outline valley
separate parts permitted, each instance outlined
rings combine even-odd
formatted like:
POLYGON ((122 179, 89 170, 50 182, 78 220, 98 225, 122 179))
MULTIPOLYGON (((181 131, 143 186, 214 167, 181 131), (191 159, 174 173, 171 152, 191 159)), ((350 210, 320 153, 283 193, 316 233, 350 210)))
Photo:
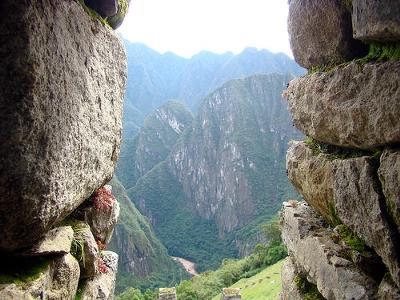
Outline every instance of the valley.
MULTIPOLYGON (((289 113, 281 95, 287 84, 293 77, 304 72, 291 59, 282 54, 275 54, 250 48, 237 55, 229 54, 220 55, 204 52, 189 59, 181 58, 171 53, 161 55, 143 45, 125 42, 128 60, 128 79, 123 124, 123 140, 120 157, 116 170, 116 175, 125 189, 126 196, 148 223, 156 240, 166 248, 161 257, 169 256, 176 257, 175 262, 169 257, 171 270, 166 277, 153 268, 159 265, 157 255, 136 245, 136 251, 142 255, 141 261, 150 263, 132 268, 128 262, 133 260, 132 250, 122 249, 124 264, 117 285, 121 291, 126 287, 150 288, 163 282, 176 283, 188 276, 187 271, 192 275, 212 269, 217 269, 224 258, 238 258, 250 255, 257 244, 268 242, 262 233, 262 226, 276 214, 284 200, 296 196, 286 177, 284 160, 288 141, 302 136, 291 124, 289 113), (136 285, 134 278, 142 278, 136 285)), ((120 241, 113 244, 116 248, 125 246, 121 240, 128 236, 125 229, 118 234, 120 241)))
POLYGON ((199 274, 199 272, 198 274, 195 267, 195 263, 192 262, 183 258, 177 257, 173 257, 171 258, 175 261, 178 261, 191 276, 195 276, 199 274))

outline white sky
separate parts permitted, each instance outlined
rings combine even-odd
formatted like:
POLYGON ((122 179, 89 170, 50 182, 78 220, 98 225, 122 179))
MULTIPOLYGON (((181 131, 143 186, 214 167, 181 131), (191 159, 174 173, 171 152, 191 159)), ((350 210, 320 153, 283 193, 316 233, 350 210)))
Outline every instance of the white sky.
POLYGON ((273 52, 283 52, 292 57, 288 39, 286 21, 288 8, 287 0, 132 0, 129 12, 124 22, 118 31, 127 39, 132 42, 140 42, 162 53, 169 51, 185 57, 189 57, 203 50, 221 53, 229 51, 238 53, 247 47, 265 48, 273 52))

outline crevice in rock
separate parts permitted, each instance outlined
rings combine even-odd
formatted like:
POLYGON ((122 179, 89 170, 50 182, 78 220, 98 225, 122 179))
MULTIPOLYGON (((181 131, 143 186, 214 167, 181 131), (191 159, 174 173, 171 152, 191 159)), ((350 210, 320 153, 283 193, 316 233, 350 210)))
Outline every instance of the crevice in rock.
POLYGON ((378 173, 378 170, 380 166, 380 160, 374 160, 374 166, 373 174, 371 174, 373 177, 375 185, 374 186, 375 191, 380 195, 379 200, 379 204, 383 217, 386 221, 391 235, 391 239, 393 243, 395 249, 397 249, 397 259, 400 263, 400 235, 398 231, 397 232, 397 227, 395 222, 392 216, 389 211, 383 190, 383 184, 380 180, 378 173))

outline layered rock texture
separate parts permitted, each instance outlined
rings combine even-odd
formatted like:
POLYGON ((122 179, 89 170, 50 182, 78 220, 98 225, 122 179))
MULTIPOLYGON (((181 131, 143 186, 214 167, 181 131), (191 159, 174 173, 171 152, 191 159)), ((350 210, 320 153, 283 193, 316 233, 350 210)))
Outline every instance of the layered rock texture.
POLYGON ((288 248, 290 257, 282 273, 283 288, 282 299, 318 299, 399 299, 400 289, 400 232, 399 228, 400 170, 400 108, 400 65, 393 42, 399 43, 398 32, 400 28, 399 3, 391 1, 380 2, 379 7, 371 1, 353 1, 352 12, 345 13, 334 22, 319 23, 324 17, 337 13, 337 9, 345 11, 350 8, 343 3, 331 1, 291 1, 289 24, 295 27, 290 30, 292 47, 301 49, 301 53, 294 52, 295 59, 300 63, 304 61, 304 57, 319 57, 321 61, 308 59, 303 65, 314 70, 307 75, 291 82, 287 91, 289 106, 292 113, 295 126, 310 137, 304 142, 292 142, 287 153, 287 169, 289 178, 306 202, 291 201, 285 204, 282 215, 283 227, 283 239, 288 248), (354 34, 346 36, 337 33, 333 38, 343 39, 349 44, 356 39, 372 43, 368 56, 360 57, 356 49, 349 49, 350 56, 338 59, 333 45, 326 44, 327 50, 322 54, 315 50, 321 43, 320 37, 336 28, 338 23, 346 27, 346 31, 354 34), (313 27, 314 34, 308 35, 307 48, 297 34, 313 27), (302 15, 313 15, 305 24, 297 21, 299 10, 302 15), (356 57, 353 62, 345 62, 349 57, 356 57), (338 66, 332 66, 332 62, 342 63, 338 66), (324 13, 317 11, 316 7, 322 8, 324 13), (386 52, 390 48, 395 51, 386 52))
MULTIPOLYGON (((118 205, 109 191, 109 196, 96 203, 96 193, 103 190, 103 186, 111 179, 119 152, 121 136, 122 102, 127 74, 125 53, 121 42, 116 34, 110 28, 88 14, 79 1, 46 0, 42 1, 4 1, 0 2, 0 87, 0 123, 1 141, 0 154, 2 158, 0 169, 0 253, 4 263, 0 271, 0 299, 74 299, 80 278, 86 278, 88 284, 103 274, 115 278, 116 270, 102 256, 104 245, 109 239, 118 214, 118 205), (91 206, 91 213, 85 214, 83 209, 91 206), (113 210, 112 217, 102 212, 113 210)), ((106 296, 97 299, 111 299, 113 290, 112 283, 106 296)), ((118 256, 113 253, 115 262, 118 256)))

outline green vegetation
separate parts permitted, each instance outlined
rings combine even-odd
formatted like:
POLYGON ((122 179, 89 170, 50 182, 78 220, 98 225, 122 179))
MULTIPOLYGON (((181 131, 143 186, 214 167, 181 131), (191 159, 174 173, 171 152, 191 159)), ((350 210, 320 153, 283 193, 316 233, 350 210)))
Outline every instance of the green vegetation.
POLYGON ((86 283, 87 279, 80 279, 79 282, 77 290, 75 297, 75 300, 81 300, 83 292, 84 287, 86 283))
POLYGON ((276 263, 283 258, 287 256, 287 251, 282 242, 279 234, 280 230, 277 224, 278 220, 274 219, 265 225, 265 232, 269 241, 268 245, 257 245, 253 254, 246 258, 238 260, 234 259, 225 259, 218 270, 214 271, 207 271, 193 278, 189 281, 183 281, 177 288, 178 298, 190 300, 197 300, 210 299, 220 293, 222 288, 230 286, 242 279, 253 277, 267 267, 276 263))
POLYGON ((85 232, 90 231, 90 228, 88 224, 83 221, 78 220, 73 218, 74 217, 68 217, 61 222, 60 225, 65 226, 71 226, 74 232, 74 236, 72 242, 71 249, 71 253, 77 260, 81 265, 85 266, 84 240, 81 234, 85 232))
POLYGON ((332 227, 335 227, 341 224, 342 224, 342 222, 337 214, 336 209, 334 205, 333 200, 332 200, 328 202, 328 206, 329 214, 330 219, 329 222, 332 227))
POLYGON ((218 229, 213 221, 200 218, 194 213, 189 205, 185 200, 181 185, 169 171, 168 167, 165 162, 162 162, 139 180, 136 186, 128 191, 130 197, 140 205, 139 201, 145 202, 146 210, 150 212, 152 217, 157 222, 155 229, 157 236, 167 248, 170 255, 184 258, 196 262, 196 267, 199 272, 209 269, 216 269, 224 257, 234 257, 238 254, 226 242, 218 237, 218 229))
POLYGON ((400 60, 400 43, 396 43, 392 42, 394 43, 373 43, 369 44, 369 50, 368 54, 364 57, 357 60, 358 63, 364 64, 370 62, 396 61, 400 60))
POLYGON ((109 246, 110 249, 119 253, 119 265, 117 279, 116 293, 120 293, 128 287, 133 287, 143 291, 147 289, 153 289, 160 286, 171 286, 176 284, 183 279, 187 278, 186 272, 169 257, 166 249, 157 238, 151 226, 146 219, 136 208, 127 195, 125 190, 116 177, 114 177, 111 183, 113 187, 113 194, 119 202, 121 207, 119 219, 109 246), (140 260, 142 265, 137 264, 133 272, 126 267, 131 259, 140 260), (150 272, 147 274, 143 274, 143 265, 150 272), (122 242, 123 246, 119 246, 122 242))
POLYGON ((51 261, 52 260, 48 258, 36 257, 32 258, 16 257, 3 257, 2 260, 3 260, 0 273, 0 284, 9 284, 13 283, 18 285, 28 283, 33 281, 39 278, 41 274, 45 272, 48 268, 51 261))
POLYGON ((346 226, 344 225, 340 225, 338 226, 337 227, 337 231, 342 240, 350 247, 355 250, 362 253, 365 252, 366 248, 365 242, 362 240, 346 226))
POLYGON ((320 293, 318 290, 316 285, 309 282, 308 282, 306 278, 300 275, 297 275, 294 280, 297 287, 300 291, 304 298, 302 299, 307 300, 323 300, 325 299, 320 293))
MULTIPOLYGON (((284 260, 282 260, 266 268, 265 269, 253 276, 248 278, 243 278, 229 288, 240 288, 241 290, 242 299, 249 300, 274 300, 279 299, 279 294, 281 290, 281 270, 284 260)), ((220 300, 220 294, 211 299, 214 300, 220 300)))
POLYGON ((115 300, 156 300, 157 298, 157 293, 154 291, 147 290, 147 291, 143 293, 139 290, 134 288, 129 288, 124 291, 124 292, 120 294, 115 297, 115 300))
POLYGON ((338 159, 342 160, 356 158, 364 156, 379 156, 380 150, 371 151, 356 149, 345 148, 332 145, 317 141, 311 137, 307 137, 305 142, 312 151, 313 155, 317 156, 320 154, 324 154, 328 157, 326 158, 331 160, 338 159))

